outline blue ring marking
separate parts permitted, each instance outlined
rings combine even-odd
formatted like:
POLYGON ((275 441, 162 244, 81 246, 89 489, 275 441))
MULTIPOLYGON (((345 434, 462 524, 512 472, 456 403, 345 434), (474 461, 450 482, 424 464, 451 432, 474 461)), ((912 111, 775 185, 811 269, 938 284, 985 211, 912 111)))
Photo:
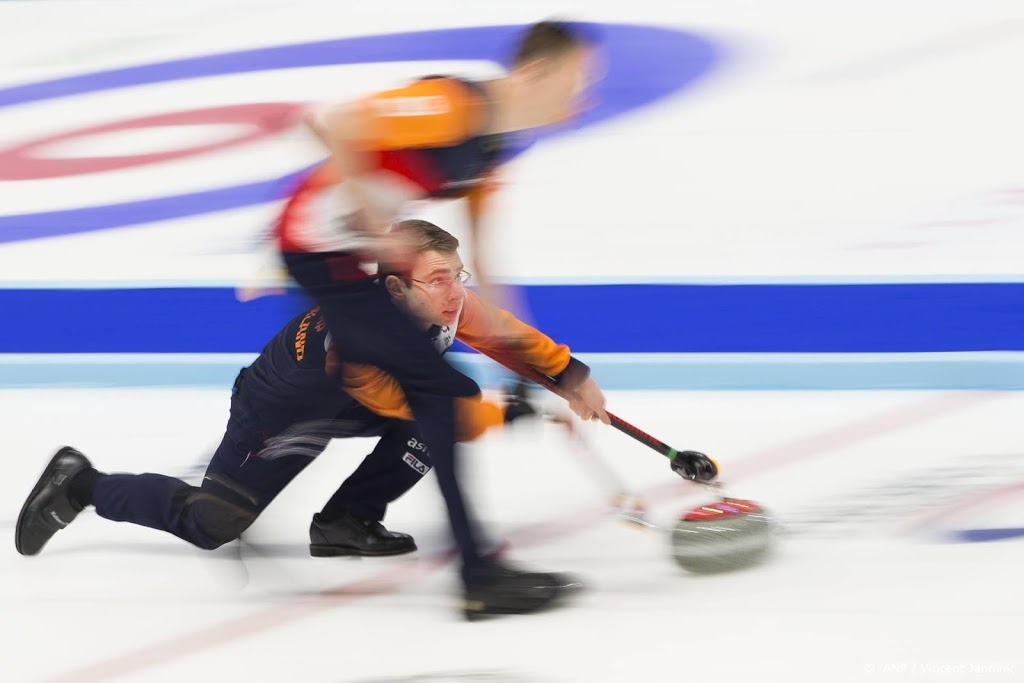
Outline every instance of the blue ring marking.
MULTIPOLYGON (((485 60, 500 62, 523 26, 507 25, 434 30, 328 40, 238 51, 109 70, 0 89, 0 106, 13 106, 135 86, 223 75, 316 66, 404 61, 485 60)), ((600 34, 609 70, 595 88, 597 106, 581 115, 572 127, 547 131, 536 137, 540 138, 595 124, 646 105, 678 91, 705 75, 721 58, 720 50, 705 38, 675 30, 648 26, 581 24, 600 34)), ((210 190, 116 204, 4 216, 0 216, 0 243, 74 234, 183 217, 265 203, 280 199, 298 174, 292 173, 276 178, 210 190)), ((523 152, 534 140, 524 139, 514 153, 523 152)))
POLYGON ((163 220, 182 218, 261 204, 286 195, 289 189, 312 167, 288 175, 270 180, 178 195, 91 207, 0 217, 0 244, 125 227, 163 220))
POLYGON ((980 529, 966 529, 953 532, 952 536, 955 541, 976 543, 979 542, 990 542, 1024 537, 1024 528, 984 528, 980 529))

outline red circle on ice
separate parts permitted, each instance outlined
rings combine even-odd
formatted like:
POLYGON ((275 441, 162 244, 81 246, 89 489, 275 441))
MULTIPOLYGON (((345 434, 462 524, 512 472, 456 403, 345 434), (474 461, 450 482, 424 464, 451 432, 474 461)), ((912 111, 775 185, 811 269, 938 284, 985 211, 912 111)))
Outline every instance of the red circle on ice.
POLYGON ((37 139, 0 151, 0 180, 35 180, 116 170, 184 158, 245 144, 275 134, 291 125, 297 112, 303 105, 296 103, 252 103, 158 114, 90 127, 37 139), (111 156, 61 157, 37 156, 38 150, 49 145, 121 131, 170 126, 226 125, 236 125, 238 129, 234 134, 215 141, 182 148, 144 154, 111 156))

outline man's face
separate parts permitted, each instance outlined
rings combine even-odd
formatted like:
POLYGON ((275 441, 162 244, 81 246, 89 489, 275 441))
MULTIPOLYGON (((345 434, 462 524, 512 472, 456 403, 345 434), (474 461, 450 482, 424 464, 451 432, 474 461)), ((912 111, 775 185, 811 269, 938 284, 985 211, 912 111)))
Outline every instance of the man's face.
POLYGON ((417 254, 413 261, 409 276, 405 278, 388 278, 388 289, 397 304, 426 327, 431 325, 448 326, 455 324, 459 318, 466 296, 464 285, 457 279, 464 266, 457 252, 446 253, 428 250, 417 254))
POLYGON ((591 50, 581 47, 560 55, 539 60, 528 66, 525 75, 526 86, 524 96, 535 111, 538 125, 549 125, 563 122, 580 113, 586 105, 584 96, 594 76, 593 55, 591 50))

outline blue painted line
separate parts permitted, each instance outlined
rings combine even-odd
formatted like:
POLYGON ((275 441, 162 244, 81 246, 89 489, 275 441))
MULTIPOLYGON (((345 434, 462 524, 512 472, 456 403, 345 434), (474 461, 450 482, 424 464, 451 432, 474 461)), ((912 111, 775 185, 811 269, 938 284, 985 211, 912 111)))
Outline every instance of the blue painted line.
MULTIPOLYGON (((605 390, 721 391, 726 390, 760 391, 801 390, 813 391, 856 390, 1024 390, 1024 356, 1019 360, 880 361, 867 363, 863 358, 820 363, 811 356, 789 359, 771 357, 761 361, 749 358, 740 361, 675 358, 667 361, 655 355, 617 358, 613 355, 579 355, 591 366, 595 378, 605 390)), ((198 361, 188 355, 169 354, 159 360, 142 361, 113 354, 85 357, 79 362, 65 355, 58 361, 48 361, 43 354, 26 360, 23 356, 7 357, 0 353, 0 388, 135 387, 230 387, 238 369, 252 361, 256 354, 223 354, 223 361, 211 356, 198 361)), ((505 370, 477 355, 450 353, 451 363, 486 387, 498 386, 509 377, 505 370)))
MULTIPOLYGON (((956 284, 707 286, 695 285, 620 285, 530 286, 522 290, 537 327, 580 353, 891 353, 1024 351, 1024 283, 962 283, 956 284)), ((299 292, 238 303, 231 288, 194 288, 134 289, 0 289, 0 307, 7 321, 25 321, 0 327, 0 353, 257 353, 288 319, 308 304, 299 292), (45 329, 33 322, 45 318, 45 329)))
MULTIPOLYGON (((617 358, 612 354, 603 354, 599 359, 581 353, 580 358, 591 365, 594 378, 607 390, 719 391, 725 390, 754 391, 801 390, 806 391, 863 390, 1024 390, 1024 358, 1013 361, 980 360, 904 361, 891 360, 867 362, 862 358, 843 361, 820 362, 811 354, 788 360, 774 356, 760 361, 748 359, 737 361, 727 357, 720 360, 676 358, 671 361, 660 360, 656 354, 617 358)), ((458 366, 486 386, 497 386, 507 375, 503 369, 491 363, 481 362, 478 356, 463 356, 458 366)))
POLYGON ((954 284, 766 285, 634 285, 526 287, 526 298, 542 329, 588 352, 717 352, 818 353, 979 351, 1024 349, 1024 283, 960 283, 954 284))
POLYGON ((63 388, 200 387, 211 388, 222 387, 229 390, 239 369, 248 364, 232 358, 219 363, 204 362, 200 363, 188 361, 143 363, 118 361, 116 354, 111 354, 110 360, 100 361, 93 360, 79 364, 18 361, 11 364, 6 364, 0 354, 0 388, 8 389, 29 388, 63 388))
MULTIPOLYGON (((732 275, 728 276, 658 275, 616 276, 610 275, 534 276, 518 278, 506 277, 496 278, 499 284, 517 287, 541 286, 646 285, 754 286, 775 285, 800 285, 933 284, 1024 283, 1024 273, 979 273, 972 274, 936 274, 928 275, 880 274, 837 276, 732 275)), ((160 278, 62 279, 4 279, 0 272, 0 289, 93 289, 231 287, 237 282, 237 277, 203 278, 164 277, 160 278)), ((282 283, 286 288, 296 285, 282 283)))
POLYGON ((258 352, 288 320, 308 306, 309 302, 295 289, 285 296, 263 297, 244 304, 239 302, 232 288, 149 289, 91 290, 0 290, 0 307, 8 324, 0 326, 0 353, 235 353, 258 352))

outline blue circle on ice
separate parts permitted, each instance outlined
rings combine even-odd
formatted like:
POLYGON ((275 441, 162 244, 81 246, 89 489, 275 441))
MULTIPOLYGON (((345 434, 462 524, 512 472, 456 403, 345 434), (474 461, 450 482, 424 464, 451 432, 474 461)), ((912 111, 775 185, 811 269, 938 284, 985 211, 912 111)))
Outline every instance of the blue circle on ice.
MULTIPOLYGON (((442 29, 335 39, 214 54, 101 71, 0 89, 0 108, 144 85, 252 72, 334 65, 417 61, 472 60, 501 62, 522 26, 510 25, 442 29)), ((658 27, 616 24, 590 24, 601 37, 607 70, 595 89, 597 105, 582 115, 571 129, 546 133, 555 135, 593 125, 657 101, 690 85, 721 61, 720 50, 708 39, 684 31, 658 27)), ((74 234, 185 217, 261 204, 281 198, 302 171, 264 180, 169 196, 55 211, 0 216, 0 243, 74 234)), ((532 136, 522 139, 512 153, 520 153, 533 144, 532 136)))

